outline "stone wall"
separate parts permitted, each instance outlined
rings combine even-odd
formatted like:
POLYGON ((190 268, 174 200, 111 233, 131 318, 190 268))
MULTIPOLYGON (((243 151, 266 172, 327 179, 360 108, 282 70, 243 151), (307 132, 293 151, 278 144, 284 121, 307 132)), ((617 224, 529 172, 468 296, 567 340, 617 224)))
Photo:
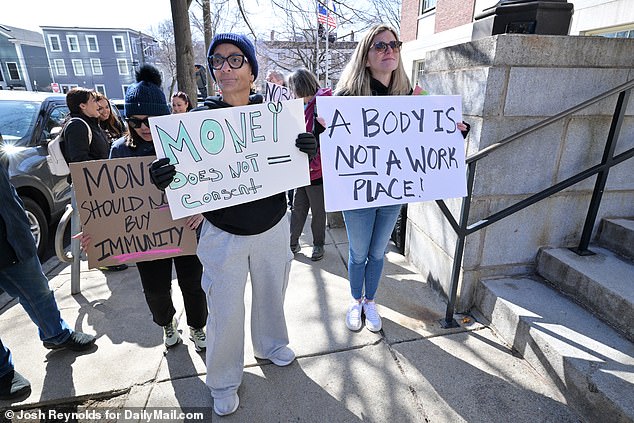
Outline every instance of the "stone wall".
MULTIPOLYGON (((468 156, 519 131, 634 78, 634 40, 592 37, 520 35, 499 35, 434 51, 427 53, 423 86, 434 94, 463 94, 463 119, 473 125, 466 146, 468 156)), ((613 96, 580 112, 513 142, 478 162, 469 223, 474 223, 503 208, 600 162, 617 97, 613 96)), ((593 177, 467 237, 458 294, 457 311, 467 311, 473 304, 476 283, 480 278, 531 273, 539 246, 575 246, 579 241, 595 179, 593 177)), ((408 211, 406 254, 412 263, 445 295, 449 292, 451 269, 456 236, 434 202, 410 204, 408 211)), ((595 227, 603 216, 634 216, 634 158, 612 168, 595 227)), ((632 94, 615 154, 634 146, 634 96, 632 94)), ((457 221, 461 202, 458 198, 447 201, 457 221)))

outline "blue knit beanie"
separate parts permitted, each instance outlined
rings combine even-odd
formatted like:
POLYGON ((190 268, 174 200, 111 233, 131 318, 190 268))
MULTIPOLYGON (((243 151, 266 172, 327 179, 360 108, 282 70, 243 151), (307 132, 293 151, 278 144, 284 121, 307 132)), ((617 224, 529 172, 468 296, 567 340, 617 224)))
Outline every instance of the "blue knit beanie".
MULTIPOLYGON (((232 33, 222 33, 214 36, 210 45, 208 52, 208 58, 209 70, 213 69, 211 58, 213 56, 215 48, 219 45, 225 43, 229 43, 234 45, 239 48, 244 55, 251 66, 252 74, 256 80, 257 79, 258 71, 258 65, 256 57, 255 48, 252 42, 244 35, 232 33)), ((212 70, 211 75, 215 81, 215 76, 212 70)))
POLYGON ((136 73, 137 83, 130 85, 125 93, 124 114, 127 118, 134 115, 160 116, 170 114, 170 110, 167 104, 166 98, 161 88, 162 79, 159 71, 154 66, 148 65, 143 65, 136 73))

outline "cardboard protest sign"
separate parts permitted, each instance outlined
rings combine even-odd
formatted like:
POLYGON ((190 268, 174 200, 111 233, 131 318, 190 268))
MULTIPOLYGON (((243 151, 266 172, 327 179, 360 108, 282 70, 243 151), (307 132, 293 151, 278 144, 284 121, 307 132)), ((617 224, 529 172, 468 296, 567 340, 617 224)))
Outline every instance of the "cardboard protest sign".
POLYGON ((281 85, 266 81, 265 83, 264 102, 271 102, 284 101, 289 100, 294 98, 294 97, 289 88, 281 85))
POLYGON ((166 191, 172 217, 176 219, 194 214, 249 202, 294 188, 310 184, 307 155, 299 151, 295 146, 297 135, 305 131, 303 105, 301 100, 282 101, 150 118, 150 125, 158 158, 168 157, 176 169, 176 176, 166 191))
POLYGON ((466 196, 466 173, 464 140, 456 125, 461 121, 461 96, 383 96, 379 97, 317 97, 317 113, 326 120, 326 129, 320 136, 322 171, 324 183, 325 205, 327 211, 345 210, 466 196))
POLYGON ((185 225, 186 219, 172 220, 164 193, 150 183, 149 166, 156 157, 127 158, 91 161, 70 164, 70 168, 83 232, 91 236, 91 242, 87 251, 89 268, 165 258, 181 255, 195 254, 197 245, 196 233, 185 225))

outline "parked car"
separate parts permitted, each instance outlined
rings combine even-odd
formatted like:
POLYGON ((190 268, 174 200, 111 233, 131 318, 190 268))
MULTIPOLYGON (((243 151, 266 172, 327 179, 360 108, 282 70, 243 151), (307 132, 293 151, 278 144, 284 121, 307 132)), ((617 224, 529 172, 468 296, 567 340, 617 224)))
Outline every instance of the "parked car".
POLYGON ((9 163, 9 176, 24 204, 34 238, 38 247, 38 253, 41 257, 47 246, 50 236, 54 236, 53 225, 57 223, 70 199, 71 189, 66 177, 52 176, 46 161, 47 144, 61 128, 62 123, 69 111, 63 94, 0 90, 0 133, 1 139, 0 154, 6 155, 9 163))
POLYGON ((124 107, 125 101, 122 99, 110 99, 110 102, 112 106, 118 110, 120 116, 122 116, 124 112, 124 107))

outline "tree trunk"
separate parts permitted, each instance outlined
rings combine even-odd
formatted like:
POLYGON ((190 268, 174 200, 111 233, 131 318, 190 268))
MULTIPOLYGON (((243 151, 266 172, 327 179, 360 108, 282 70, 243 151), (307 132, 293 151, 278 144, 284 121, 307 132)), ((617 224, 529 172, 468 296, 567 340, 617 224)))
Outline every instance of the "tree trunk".
POLYGON ((171 4, 172 17, 174 30, 174 35, 176 58, 176 69, 178 89, 185 92, 192 99, 192 103, 196 104, 197 92, 197 88, 194 76, 194 57, 191 39, 191 33, 188 10, 192 0, 170 0, 171 4))
MULTIPOLYGON (((210 0, 202 0, 203 21, 204 29, 205 50, 205 54, 207 54, 207 50, 211 44, 212 39, 214 35, 211 22, 210 0)), ((210 95, 215 95, 215 87, 210 73, 213 71, 209 68, 208 62, 204 64, 207 73, 206 77, 207 85, 207 90, 210 95)))

